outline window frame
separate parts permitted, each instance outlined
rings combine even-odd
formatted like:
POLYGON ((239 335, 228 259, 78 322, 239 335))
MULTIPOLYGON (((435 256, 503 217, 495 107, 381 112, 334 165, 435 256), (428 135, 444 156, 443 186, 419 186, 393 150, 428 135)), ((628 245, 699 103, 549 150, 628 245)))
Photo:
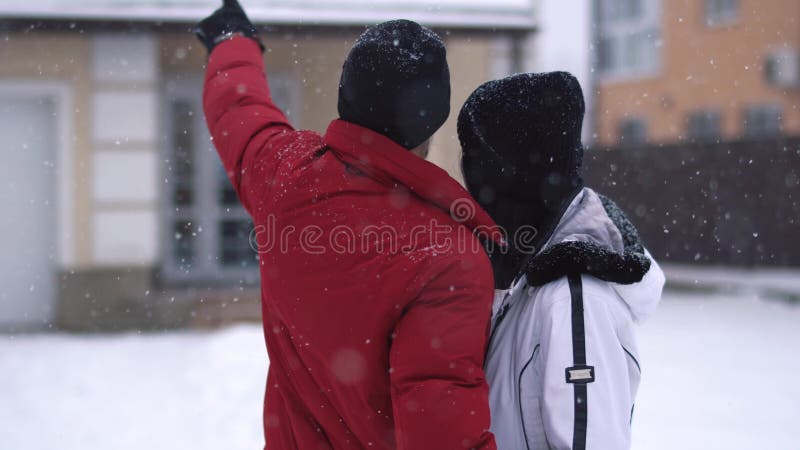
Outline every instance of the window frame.
POLYGON ((257 284, 259 275, 258 261, 247 267, 227 267, 220 263, 220 229, 222 221, 226 219, 242 220, 251 218, 239 203, 234 207, 227 207, 216 200, 219 193, 218 183, 219 157, 212 145, 205 121, 202 106, 202 78, 198 76, 176 76, 166 81, 161 90, 164 100, 161 108, 162 130, 160 137, 162 187, 159 204, 162 220, 160 255, 160 271, 164 280, 170 283, 199 282, 207 284, 233 284, 238 283, 257 284), (195 167, 194 178, 192 182, 193 204, 184 211, 176 212, 171 181, 173 175, 170 169, 175 150, 172 145, 175 123, 172 107, 178 101, 184 101, 191 105, 194 135, 193 140, 193 163, 195 167), (196 241, 195 258, 191 270, 186 270, 174 259, 175 249, 175 222, 182 219, 194 221, 195 225, 203 228, 198 234, 204 234, 196 241), (202 184, 199 180, 212 180, 208 186, 209 181, 204 181, 202 190, 197 188, 202 184))
POLYGON ((609 23, 613 15, 611 11, 615 6, 619 6, 618 0, 595 0, 594 5, 596 19, 598 24, 595 40, 595 61, 600 81, 605 82, 621 82, 657 76, 662 71, 662 49, 663 45, 661 41, 662 31, 662 9, 661 0, 641 0, 642 10, 640 17, 618 18, 609 23), (631 42, 636 40, 636 34, 652 32, 653 48, 652 62, 648 63, 641 62, 637 65, 627 65, 616 63, 610 68, 605 66, 603 61, 610 56, 604 56, 605 43, 616 40, 617 54, 621 52, 622 42, 631 42))
POLYGON ((649 138, 648 137, 648 125, 647 120, 643 117, 624 117, 619 120, 617 124, 617 143, 620 148, 630 148, 643 147, 648 145, 649 138), (628 138, 626 141, 624 130, 626 126, 631 124, 635 124, 640 127, 642 136, 641 141, 631 142, 628 138))

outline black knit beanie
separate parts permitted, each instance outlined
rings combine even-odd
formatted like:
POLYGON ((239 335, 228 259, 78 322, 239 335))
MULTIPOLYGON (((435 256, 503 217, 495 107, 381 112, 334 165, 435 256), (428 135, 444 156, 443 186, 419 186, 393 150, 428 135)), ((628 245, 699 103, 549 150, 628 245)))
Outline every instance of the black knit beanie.
POLYGON ((579 83, 571 74, 562 72, 522 74, 484 83, 472 93, 460 111, 457 124, 459 138, 463 151, 461 164, 468 190, 507 233, 511 244, 511 256, 500 260, 493 258, 496 279, 501 285, 509 282, 527 255, 514 254, 514 235, 522 226, 535 227, 537 234, 532 246, 538 248, 544 245, 570 201, 583 186, 580 171, 583 154, 581 131, 585 107, 583 95, 579 83))
POLYGON ((445 121, 450 112, 450 91, 449 72, 444 44, 440 37, 428 28, 407 20, 393 20, 368 28, 355 43, 344 63, 339 86, 338 109, 341 119, 370 129, 386 136, 407 149, 415 148, 433 135, 445 121))

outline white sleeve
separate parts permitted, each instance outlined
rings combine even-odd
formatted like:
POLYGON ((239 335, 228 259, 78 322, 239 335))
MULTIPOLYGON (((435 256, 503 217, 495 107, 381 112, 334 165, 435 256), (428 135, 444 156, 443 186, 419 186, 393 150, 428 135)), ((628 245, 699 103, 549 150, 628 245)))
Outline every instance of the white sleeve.
POLYGON ((630 420, 633 401, 631 392, 628 362, 616 332, 615 319, 609 309, 612 300, 594 292, 584 299, 581 277, 570 277, 570 296, 555 302, 547 311, 542 330, 542 354, 540 368, 543 374, 542 411, 543 424, 547 440, 551 449, 626 449, 630 447, 630 420))

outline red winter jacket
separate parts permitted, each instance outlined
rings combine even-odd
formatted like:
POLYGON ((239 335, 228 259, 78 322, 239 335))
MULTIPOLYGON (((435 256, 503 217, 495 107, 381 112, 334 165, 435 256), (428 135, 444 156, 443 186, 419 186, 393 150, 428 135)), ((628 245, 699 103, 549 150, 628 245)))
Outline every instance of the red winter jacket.
POLYGON ((236 37, 217 46, 210 56, 204 88, 204 110, 214 143, 240 199, 254 220, 260 253, 263 321, 270 363, 263 419, 267 449, 494 449, 483 364, 493 291, 492 270, 473 229, 495 226, 488 217, 447 173, 379 134, 340 120, 333 121, 324 137, 309 131, 295 131, 272 101, 264 73, 262 54, 254 40, 236 37), (450 206, 463 215, 451 216, 450 206))

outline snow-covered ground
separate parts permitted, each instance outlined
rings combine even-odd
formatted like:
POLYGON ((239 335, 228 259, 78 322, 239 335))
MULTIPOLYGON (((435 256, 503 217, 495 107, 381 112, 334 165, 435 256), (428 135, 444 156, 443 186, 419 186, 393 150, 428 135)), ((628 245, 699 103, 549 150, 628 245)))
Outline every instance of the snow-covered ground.
MULTIPOLYGON (((0 448, 12 450, 57 449, 66 450, 261 449, 260 409, 267 363, 260 328, 244 325, 213 332, 180 332, 140 335, 71 335, 67 334, 0 336, 0 448)), ((797 449, 793 426, 798 414, 800 360, 795 355, 800 336, 800 306, 762 300, 752 297, 721 296, 668 293, 655 317, 642 327, 640 345, 644 375, 634 419, 635 449, 797 449)))
POLYGON ((642 327, 640 335, 640 351, 642 355, 643 379, 634 417, 634 441, 636 449, 797 449, 796 421, 800 413, 800 384, 797 379, 800 369, 797 347, 800 342, 800 305, 776 301, 766 301, 750 296, 735 297, 704 294, 667 295, 653 319, 642 327))

